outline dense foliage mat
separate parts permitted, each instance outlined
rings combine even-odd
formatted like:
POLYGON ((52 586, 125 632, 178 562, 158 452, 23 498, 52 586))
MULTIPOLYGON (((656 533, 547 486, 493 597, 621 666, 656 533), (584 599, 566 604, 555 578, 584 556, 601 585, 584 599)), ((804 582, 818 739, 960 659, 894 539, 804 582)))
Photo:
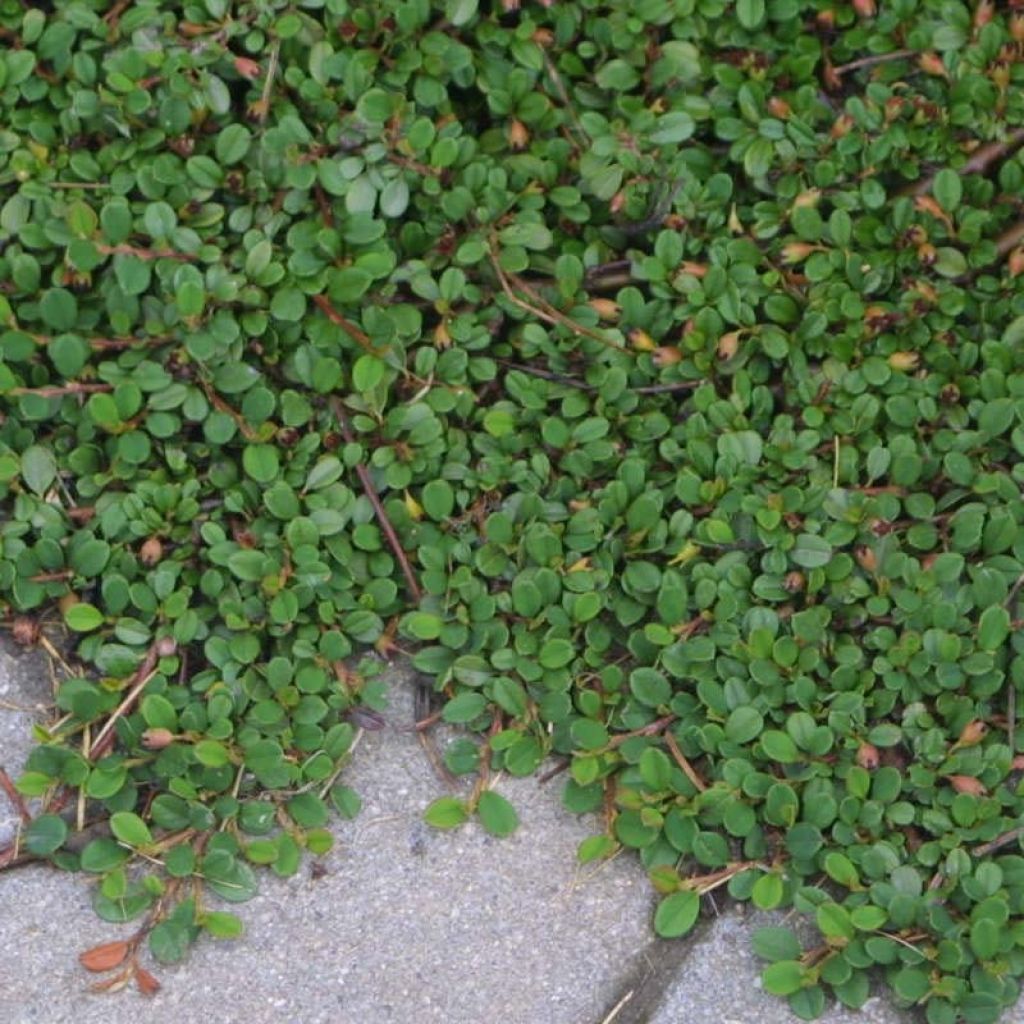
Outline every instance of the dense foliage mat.
POLYGON ((556 754, 570 810, 600 812, 607 829, 580 846, 583 862, 635 847, 662 897, 653 923, 662 936, 684 935, 709 890, 812 916, 822 940, 808 950, 782 925, 757 932, 766 988, 812 1019, 832 996, 858 1007, 874 973, 933 1024, 996 1021, 1024 975, 1023 797, 1015 696, 1024 674, 1018 630, 1024 577, 1024 200, 1024 13, 986 0, 632 0, 620 3, 462 0, 117 2, 0 3, 0 610, 19 641, 50 643, 40 628, 59 617, 76 636, 80 671, 60 685, 59 714, 9 794, 29 819, 0 866, 38 857, 96 874, 95 907, 105 920, 143 919, 136 936, 83 954, 106 986, 158 984, 137 959, 144 938, 158 961, 177 961, 200 932, 236 935, 238 919, 203 902, 251 897, 256 864, 286 875, 329 846, 328 813, 359 808, 341 773, 360 727, 377 724, 384 693, 362 651, 406 652, 444 698, 442 719, 466 727, 443 760, 477 784, 428 808, 431 823, 451 827, 475 815, 499 836, 516 828, 515 811, 492 785, 500 772, 526 776, 556 754))

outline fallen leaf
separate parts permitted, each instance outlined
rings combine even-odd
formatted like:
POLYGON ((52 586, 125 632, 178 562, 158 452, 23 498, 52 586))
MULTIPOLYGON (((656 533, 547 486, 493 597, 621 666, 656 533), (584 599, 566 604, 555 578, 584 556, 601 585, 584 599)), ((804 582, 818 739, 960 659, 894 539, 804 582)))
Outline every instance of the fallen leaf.
POLYGON ((129 942, 121 940, 96 946, 80 954, 79 960, 83 967, 92 972, 102 972, 110 970, 122 964, 130 952, 129 942))

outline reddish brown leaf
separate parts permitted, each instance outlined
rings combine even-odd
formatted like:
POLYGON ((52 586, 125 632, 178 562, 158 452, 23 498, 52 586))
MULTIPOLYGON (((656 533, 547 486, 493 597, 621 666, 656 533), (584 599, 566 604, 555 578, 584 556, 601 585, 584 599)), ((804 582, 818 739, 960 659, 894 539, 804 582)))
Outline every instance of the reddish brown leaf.
POLYGON ((152 974, 143 968, 137 966, 135 970, 135 979, 138 989, 143 995, 151 997, 157 993, 161 987, 160 983, 152 974))
POLYGON ((92 972, 104 972, 117 967, 124 962, 130 951, 129 943, 125 941, 116 941, 96 946, 80 954, 79 959, 83 967, 92 972))

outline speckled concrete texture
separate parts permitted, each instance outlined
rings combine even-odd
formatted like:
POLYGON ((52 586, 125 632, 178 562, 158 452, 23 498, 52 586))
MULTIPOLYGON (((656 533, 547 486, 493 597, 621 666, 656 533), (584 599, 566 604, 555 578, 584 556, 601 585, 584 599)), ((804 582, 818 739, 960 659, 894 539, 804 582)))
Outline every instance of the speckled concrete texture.
MULTIPOLYGON (((87 879, 31 866, 0 876, 0 1020, 7 1024, 119 1024, 144 1020, 149 1024, 198 1024, 279 1021, 379 1024, 408 1020, 423 1024, 594 1024, 614 999, 623 970, 650 940, 651 891, 637 863, 624 855, 594 872, 575 870, 575 848, 591 826, 561 810, 557 781, 540 788, 535 779, 501 780, 499 790, 516 804, 523 824, 512 838, 498 841, 473 824, 451 834, 439 834, 421 825, 422 808, 443 791, 413 733, 390 729, 365 735, 346 778, 365 800, 358 818, 335 825, 338 845, 324 861, 328 874, 314 881, 307 863, 296 877, 283 881, 264 875, 259 897, 237 909, 246 923, 246 936, 236 941, 203 940, 180 967, 154 969, 164 986, 152 1001, 130 991, 102 997, 86 991, 90 978, 76 963, 78 951, 131 931, 102 923, 90 910, 87 879)), ((16 773, 28 752, 31 713, 10 707, 45 704, 51 688, 44 658, 0 652, 0 763, 16 773)), ((393 676, 391 722, 412 720, 408 679, 393 676)), ((10 836, 16 821, 4 807, 0 841, 10 836)))

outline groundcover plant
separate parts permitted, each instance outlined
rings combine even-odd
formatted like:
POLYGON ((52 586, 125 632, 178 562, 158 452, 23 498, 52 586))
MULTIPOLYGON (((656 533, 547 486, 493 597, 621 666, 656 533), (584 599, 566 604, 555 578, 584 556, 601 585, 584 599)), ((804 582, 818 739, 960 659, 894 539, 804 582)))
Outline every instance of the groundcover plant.
POLYGON ((178 961, 199 934, 237 935, 240 920, 203 902, 252 897, 257 864, 285 876, 330 846, 329 815, 359 809, 342 771, 360 729, 378 724, 385 692, 364 652, 410 656, 463 734, 443 751, 444 766, 469 784, 425 810, 442 829, 474 817, 499 836, 518 823, 493 781, 533 773, 553 754, 570 811, 599 813, 600 831, 578 849, 584 863, 633 847, 661 895, 653 925, 665 937, 689 931, 709 890, 810 916, 821 935, 808 949, 782 924, 755 933, 766 988, 812 1019, 832 996, 856 1008, 876 977, 932 1024, 995 1022, 1024 975, 1023 760, 1016 721, 1024 598, 1024 199, 1024 8, 988 0, 675 0, 119 2, 0 3, 0 612, 18 642, 47 644, 46 621, 73 634, 77 668, 59 685, 58 714, 8 793, 27 820, 0 867, 37 859, 91 873, 100 917, 141 922, 134 937, 83 954, 105 987, 159 985, 141 960, 178 961))

